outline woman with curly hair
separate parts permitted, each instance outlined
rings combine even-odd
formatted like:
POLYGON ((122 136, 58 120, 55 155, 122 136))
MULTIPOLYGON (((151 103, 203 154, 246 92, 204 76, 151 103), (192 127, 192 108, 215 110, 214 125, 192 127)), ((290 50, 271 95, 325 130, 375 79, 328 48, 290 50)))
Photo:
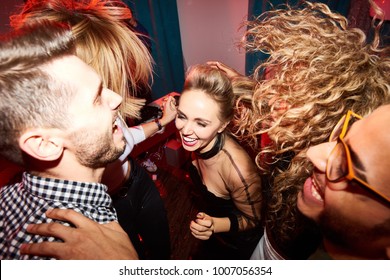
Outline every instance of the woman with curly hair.
MULTIPOLYGON (((75 39, 76 54, 100 75, 103 85, 121 95, 123 100, 120 112, 125 117, 132 119, 140 117, 139 111, 146 101, 134 97, 141 94, 140 90, 149 87, 149 79, 152 73, 152 59, 147 48, 135 33, 125 24, 132 16, 131 11, 123 2, 114 0, 27 0, 20 13, 11 16, 11 26, 16 29, 39 20, 46 20, 66 23, 70 25, 75 39)), ((118 220, 120 224, 128 234, 136 249, 140 258, 161 259, 170 259, 170 242, 168 222, 165 209, 159 193, 154 183, 147 172, 134 160, 129 155, 136 144, 153 135, 174 119, 176 115, 176 110, 173 97, 169 97, 167 101, 162 118, 157 122, 153 121, 129 128, 123 120, 119 119, 117 124, 121 127, 126 139, 126 149, 119 159, 107 166, 103 175, 102 182, 108 186, 108 191, 113 199, 113 203, 118 215, 118 220), (142 237, 143 243, 141 243, 138 234, 142 237)))
MULTIPOLYGON (((288 7, 267 12, 247 24, 247 28, 245 47, 250 51, 267 53, 270 57, 255 69, 254 78, 257 82, 253 95, 246 93, 242 98, 248 106, 244 106, 236 119, 236 133, 242 137, 252 136, 253 143, 259 147, 259 139, 264 143, 263 139, 267 134, 272 141, 258 149, 256 159, 258 165, 264 172, 267 168, 270 188, 263 188, 266 192, 267 201, 263 216, 265 220, 265 233, 254 253, 253 258, 262 258, 307 259, 320 243, 320 234, 315 225, 301 215, 296 206, 297 196, 313 167, 306 157, 306 151, 311 146, 326 142, 333 128, 343 114, 350 110, 364 116, 370 113, 376 108, 390 102, 390 61, 387 49, 379 49, 378 32, 372 44, 367 44, 365 34, 359 29, 349 28, 346 18, 332 11, 324 4, 306 2, 304 9, 295 9, 288 7)), ((224 69, 233 76, 238 76, 234 71, 219 63, 216 67, 224 69)))
POLYGON ((298 211, 296 205, 297 196, 312 168, 306 157, 308 147, 327 141, 333 128, 343 114, 350 110, 364 116, 370 113, 376 108, 390 101, 390 59, 384 50, 378 49, 378 40, 371 44, 366 44, 366 37, 360 29, 348 29, 347 19, 338 14, 332 13, 325 4, 313 4, 308 2, 305 8, 301 10, 286 9, 272 11, 251 22, 247 33, 248 47, 255 51, 260 51, 271 54, 269 59, 257 68, 255 73, 259 78, 264 69, 272 70, 271 78, 260 81, 253 95, 253 108, 255 108, 256 121, 245 128, 254 136, 267 132, 272 141, 272 145, 265 148, 258 154, 270 154, 277 164, 273 171, 273 178, 266 210, 266 229, 264 239, 264 254, 273 250, 267 250, 266 244, 270 244, 282 258, 305 259, 315 248, 318 241, 315 237, 316 229, 298 211))

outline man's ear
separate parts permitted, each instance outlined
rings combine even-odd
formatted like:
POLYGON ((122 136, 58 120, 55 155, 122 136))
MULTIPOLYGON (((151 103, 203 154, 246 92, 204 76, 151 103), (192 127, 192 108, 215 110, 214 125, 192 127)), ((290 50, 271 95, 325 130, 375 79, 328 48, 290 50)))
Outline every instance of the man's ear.
POLYGON ((64 149, 63 144, 63 139, 56 134, 53 129, 32 129, 22 134, 19 140, 19 145, 21 149, 32 157, 44 161, 52 161, 56 160, 61 157, 64 149))

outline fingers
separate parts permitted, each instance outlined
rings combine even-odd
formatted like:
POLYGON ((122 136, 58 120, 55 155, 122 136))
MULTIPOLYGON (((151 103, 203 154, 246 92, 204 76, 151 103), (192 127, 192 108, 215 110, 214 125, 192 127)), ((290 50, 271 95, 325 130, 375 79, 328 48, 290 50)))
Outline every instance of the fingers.
POLYGON ((161 119, 165 125, 169 123, 175 119, 177 113, 176 104, 175 98, 173 96, 169 96, 165 98, 164 98, 162 103, 161 108, 163 111, 163 116, 161 119))
POLYGON ((62 247, 63 243, 53 242, 42 242, 40 243, 34 243, 22 244, 20 248, 20 253, 23 255, 29 255, 42 256, 58 258, 58 255, 54 252, 60 252, 64 249, 62 247))
POLYGON ((168 108, 172 109, 170 110, 175 110, 175 109, 177 105, 176 100, 174 96, 168 96, 163 99, 163 102, 161 107, 163 108, 161 109, 168 107, 166 106, 168 103, 169 107, 168 108))
MULTIPOLYGON (((94 230, 97 226, 96 222, 73 210, 69 209, 62 209, 54 208, 56 209, 51 209, 46 212, 46 216, 50 218, 70 222, 78 228, 82 228, 87 229, 90 231, 94 230)), ((57 223, 47 223, 43 224, 32 224, 27 227, 27 231, 31 233, 46 236, 51 236, 59 238, 63 240, 74 230, 74 228, 57 223)), ((100 225, 106 228, 118 232, 126 234, 120 225, 116 222, 108 222, 110 223, 100 225)))
POLYGON ((209 230, 213 225, 212 221, 210 220, 195 219, 197 220, 193 221, 192 222, 197 230, 206 231, 204 230, 209 230))
POLYGON ((196 217, 199 219, 201 219, 205 218, 205 215, 207 215, 203 212, 199 212, 196 217))
POLYGON ((207 240, 209 239, 211 235, 210 236, 200 235, 197 234, 193 232, 190 233, 196 238, 202 240, 207 240))
POLYGON ((212 68, 220 70, 223 70, 220 63, 217 61, 209 61, 205 63, 208 64, 212 68))
POLYGON ((64 240, 66 236, 74 230, 74 228, 67 226, 54 222, 52 223, 32 224, 28 225, 27 229, 27 233, 28 232, 32 234, 51 237, 55 237, 64 240))
POLYGON ((190 226, 190 230, 197 233, 198 234, 200 234, 211 230, 210 227, 205 226, 201 225, 200 225, 195 221, 191 221, 190 226))
POLYGON ((46 212, 46 216, 53 219, 67 221, 77 226, 76 228, 64 225, 57 222, 28 225, 27 232, 37 235, 56 237, 64 242, 44 242, 27 244, 23 244, 20 250, 21 254, 53 257, 59 259, 137 259, 138 256, 127 234, 116 221, 105 224, 100 224, 87 218, 73 210, 57 209, 51 209, 46 212))
POLYGON ((202 240, 206 240, 210 238, 210 237, 214 232, 214 228, 213 221, 211 217, 202 212, 201 212, 197 214, 197 218, 196 220, 191 222, 190 225, 190 229, 193 236, 197 238, 202 240))
POLYGON ((218 61, 207 61, 206 64, 212 67, 219 68, 219 66, 222 64, 218 61))
POLYGON ((225 64, 218 61, 210 61, 206 63, 211 66, 213 68, 218 69, 225 73, 229 78, 232 78, 242 76, 241 74, 234 69, 230 67, 225 64))
POLYGON ((219 61, 209 61, 205 63, 212 67, 223 71, 230 70, 232 69, 223 63, 219 61))
MULTIPOLYGON (((68 222, 74 225, 78 228, 82 228, 91 227, 95 226, 95 222, 75 211, 70 209, 60 209, 56 208, 47 210, 46 215, 47 217, 55 220, 59 220, 63 221, 68 222)), ((44 236, 50 236, 58 238, 63 240, 71 234, 74 230, 74 228, 55 222, 50 223, 34 224, 28 225, 27 230, 28 233, 44 236)))
POLYGON ((213 221, 211 217, 202 212, 201 212, 197 214, 197 216, 196 223, 202 226, 209 228, 213 225, 213 221))
POLYGON ((206 240, 210 238, 210 237, 213 233, 213 230, 210 228, 202 226, 198 224, 194 221, 192 221, 190 225, 191 234, 195 237, 202 240, 206 240))
POLYGON ((57 208, 53 209, 49 209, 46 213, 46 216, 53 219, 70 222, 71 223, 77 227, 81 227, 87 225, 93 224, 94 222, 88 218, 81 214, 71 209, 62 209, 57 208))

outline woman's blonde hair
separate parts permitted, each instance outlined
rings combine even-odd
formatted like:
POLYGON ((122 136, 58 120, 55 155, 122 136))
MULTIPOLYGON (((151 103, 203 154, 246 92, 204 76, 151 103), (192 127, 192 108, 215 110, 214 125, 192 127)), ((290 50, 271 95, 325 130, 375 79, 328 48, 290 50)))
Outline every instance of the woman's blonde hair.
POLYGON ((235 121, 237 135, 250 135, 255 146, 260 136, 267 133, 273 141, 272 145, 265 148, 257 153, 257 164, 264 172, 264 158, 272 161, 268 163, 288 164, 287 168, 274 170, 272 187, 266 211, 267 225, 277 238, 277 242, 283 246, 284 242, 294 238, 299 234, 298 212, 296 206, 297 195, 311 172, 312 167, 305 155, 308 147, 327 141, 332 130, 342 115, 351 110, 363 116, 368 114, 381 105, 390 102, 390 61, 387 49, 379 49, 377 39, 371 44, 367 44, 365 35, 360 29, 349 29, 346 18, 333 12, 324 4, 307 2, 303 9, 287 7, 266 12, 254 20, 246 23, 247 28, 245 46, 249 51, 269 53, 269 58, 255 69, 253 78, 258 80, 253 96, 245 95, 246 102, 251 99, 251 106, 246 106, 245 110, 252 109, 249 113, 241 114, 239 119, 235 121), (292 161, 283 162, 286 154, 292 156, 292 161), (265 69, 270 74, 265 78, 265 69))
POLYGON ((203 92, 218 104, 220 110, 218 117, 221 122, 230 122, 233 116, 234 110, 234 96, 231 82, 227 75, 218 69, 216 69, 206 64, 197 64, 192 66, 188 69, 186 73, 186 77, 184 85, 182 92, 183 94, 187 91, 194 90, 199 90, 203 92))
POLYGON ((146 101, 136 98, 139 89, 150 87, 149 80, 152 76, 152 65, 153 61, 147 48, 132 30, 126 26, 125 21, 133 17, 130 10, 122 1, 108 0, 28 0, 20 13, 11 16, 11 26, 17 29, 36 20, 43 19, 68 23, 71 27, 75 39, 77 55, 89 65, 94 68, 101 77, 104 85, 122 96, 123 100, 120 110, 125 116, 138 118, 140 109, 146 101))

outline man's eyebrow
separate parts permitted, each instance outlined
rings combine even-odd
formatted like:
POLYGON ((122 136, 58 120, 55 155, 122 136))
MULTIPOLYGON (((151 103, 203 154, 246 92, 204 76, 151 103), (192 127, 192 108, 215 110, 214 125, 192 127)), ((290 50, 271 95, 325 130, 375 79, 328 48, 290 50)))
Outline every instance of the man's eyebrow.
POLYGON ((99 86, 98 86, 93 99, 93 104, 95 104, 98 100, 99 97, 101 97, 102 89, 103 91, 103 86, 102 81, 100 81, 99 86))

